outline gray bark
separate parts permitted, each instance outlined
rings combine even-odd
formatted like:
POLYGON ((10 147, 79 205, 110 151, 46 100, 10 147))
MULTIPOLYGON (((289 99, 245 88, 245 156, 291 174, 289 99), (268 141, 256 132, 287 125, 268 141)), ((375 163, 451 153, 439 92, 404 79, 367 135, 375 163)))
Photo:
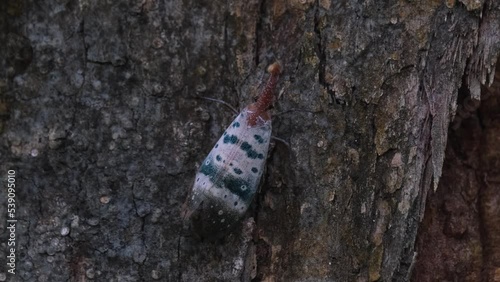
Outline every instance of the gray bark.
POLYGON ((7 215, 7 170, 16 170, 16 276, 6 273, 7 220, 0 220, 0 277, 5 281, 241 281, 409 281, 416 257, 415 244, 417 231, 424 212, 427 191, 438 186, 442 170, 449 125, 455 114, 459 89, 463 85, 467 96, 478 102, 481 98, 480 85, 490 85, 500 47, 500 12, 497 1, 296 1, 50 1, 3 2, 0 19, 2 48, 0 55, 3 73, 0 88, 1 177, 0 215, 7 215), (202 96, 220 99, 240 108, 253 101, 262 87, 267 65, 279 59, 284 70, 279 87, 281 93, 273 110, 273 134, 289 142, 290 148, 276 142, 270 153, 261 188, 245 221, 221 242, 196 241, 180 216, 181 207, 192 184, 196 168, 233 118, 233 113, 219 104, 196 98, 202 96))

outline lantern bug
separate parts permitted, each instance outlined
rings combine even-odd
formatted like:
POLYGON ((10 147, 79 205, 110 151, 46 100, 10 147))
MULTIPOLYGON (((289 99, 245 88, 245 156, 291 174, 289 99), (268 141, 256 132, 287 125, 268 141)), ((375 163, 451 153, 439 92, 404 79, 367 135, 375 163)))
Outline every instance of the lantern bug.
POLYGON ((271 137, 271 115, 268 110, 272 103, 275 90, 281 70, 280 64, 276 62, 267 67, 270 76, 263 90, 256 101, 244 108, 224 132, 201 165, 195 177, 194 184, 183 209, 185 219, 190 223, 193 230, 200 238, 221 238, 241 220, 248 209, 257 190, 264 169, 271 137))

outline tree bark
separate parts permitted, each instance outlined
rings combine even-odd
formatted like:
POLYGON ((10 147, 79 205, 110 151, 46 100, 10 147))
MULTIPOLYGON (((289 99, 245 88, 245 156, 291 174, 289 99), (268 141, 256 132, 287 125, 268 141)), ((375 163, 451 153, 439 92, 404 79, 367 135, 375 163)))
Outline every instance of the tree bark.
MULTIPOLYGON (((415 281, 431 279, 418 255, 437 266, 447 264, 423 246, 435 236, 426 231, 434 219, 432 210, 425 211, 426 201, 454 195, 446 165, 440 183, 450 124, 458 111, 475 112, 493 79, 500 43, 500 7, 495 0, 397 1, 225 1, 33 1, 1 2, 2 77, 0 84, 1 183, 0 214, 7 215, 8 170, 15 170, 16 228, 16 275, 7 272, 8 221, 0 220, 0 281, 409 281, 413 271, 415 281), (277 59, 284 68, 273 112, 274 135, 287 141, 289 146, 276 142, 271 149, 259 192, 240 227, 217 242, 197 241, 181 218, 181 207, 193 183, 196 169, 235 115, 220 104, 204 100, 200 96, 220 99, 240 109, 252 102, 264 85, 266 67, 277 59)), ((482 151, 488 177, 478 178, 485 186, 463 205, 468 207, 478 204, 482 227, 446 227, 446 221, 438 221, 453 238, 472 233, 475 254, 460 263, 474 262, 472 272, 447 268, 445 279, 466 273, 473 279, 495 279, 500 265, 495 213, 498 203, 498 169, 494 169, 497 159, 494 135, 485 135, 492 148, 482 151)), ((467 131, 450 137, 455 145, 467 139, 467 131)), ((460 202, 450 200, 448 213, 453 214, 460 202)), ((457 128, 470 124, 460 114, 457 128)))
POLYGON ((413 276, 415 281, 500 281, 500 253, 498 247, 500 243, 500 198, 498 165, 499 153, 498 142, 494 141, 499 139, 498 120, 500 116, 500 70, 497 66, 495 81, 490 88, 483 87, 481 98, 484 102, 480 104, 470 98, 466 89, 462 88, 459 92, 459 106, 450 130, 443 175, 436 193, 430 193, 427 201, 424 219, 420 227, 416 248, 419 254, 413 276))

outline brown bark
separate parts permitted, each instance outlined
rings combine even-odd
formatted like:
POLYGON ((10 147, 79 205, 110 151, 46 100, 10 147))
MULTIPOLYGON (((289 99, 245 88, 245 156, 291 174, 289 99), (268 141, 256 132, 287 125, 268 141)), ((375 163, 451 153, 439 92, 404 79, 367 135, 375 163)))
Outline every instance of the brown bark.
MULTIPOLYGON (((6 52, 0 52, 3 74, 0 87, 1 177, 14 168, 17 176, 17 275, 5 274, 4 249, 1 244, 0 272, 9 281, 250 281, 409 281, 421 244, 415 249, 417 231, 423 216, 428 191, 439 186, 448 137, 448 129, 457 109, 466 107, 465 100, 477 106, 492 78, 500 46, 500 12, 497 1, 255 1, 30 1, 2 2, 0 25, 6 52), (261 89, 267 65, 279 59, 283 68, 273 115, 274 135, 287 140, 289 148, 277 142, 271 151, 261 188, 245 221, 220 243, 195 241, 179 215, 182 204, 192 184, 196 168, 233 117, 224 107, 196 97, 205 96, 225 101, 240 108, 252 102, 261 89)), ((498 251, 495 211, 498 192, 494 117, 492 113, 489 132, 482 128, 481 147, 471 146, 481 157, 477 162, 486 176, 471 178, 453 176, 444 168, 442 188, 429 193, 430 205, 427 216, 438 213, 432 207, 457 196, 447 180, 475 179, 480 188, 464 199, 450 200, 441 219, 424 218, 422 227, 438 220, 446 235, 456 239, 469 230, 481 252, 471 251, 470 271, 459 268, 454 274, 473 273, 478 277, 494 278, 498 251), (473 207, 477 200, 477 211, 455 219, 456 210, 473 207), (465 226, 478 216, 479 224, 465 226)), ((6 215, 6 188, 0 189, 0 214, 6 215)), ((450 139, 466 142, 476 137, 452 133, 450 139)), ((414 277, 420 277, 423 265, 418 261, 414 277)), ((422 230, 419 242, 433 241, 422 230)), ((8 232, 0 233, 0 244, 6 243, 8 232)), ((442 245, 469 246, 470 241, 442 245)), ((6 221, 1 219, 0 230, 6 230, 6 221)), ((433 265, 448 263, 437 259, 433 265)), ((475 122, 461 120, 464 126, 475 122)))
POLYGON ((469 98, 466 90, 462 88, 460 105, 450 133, 443 174, 437 193, 429 193, 425 215, 420 229, 416 248, 419 252, 413 281, 500 281, 500 197, 498 160, 500 156, 498 142, 500 138, 499 122, 500 114, 500 69, 497 68, 495 82, 491 87, 482 89, 482 101, 480 105, 469 98))

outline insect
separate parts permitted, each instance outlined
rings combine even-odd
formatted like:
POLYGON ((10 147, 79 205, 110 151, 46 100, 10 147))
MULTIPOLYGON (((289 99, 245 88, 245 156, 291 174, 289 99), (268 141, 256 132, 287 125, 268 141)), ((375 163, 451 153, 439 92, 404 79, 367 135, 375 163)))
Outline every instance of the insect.
POLYGON ((240 221, 249 207, 258 187, 264 169, 271 136, 271 115, 268 110, 273 100, 273 93, 278 81, 281 70, 280 64, 276 62, 270 65, 268 69, 270 76, 266 85, 256 102, 245 107, 224 132, 213 148, 205 159, 197 172, 191 192, 184 207, 184 216, 190 223, 193 230, 199 237, 209 239, 222 237, 240 221))

